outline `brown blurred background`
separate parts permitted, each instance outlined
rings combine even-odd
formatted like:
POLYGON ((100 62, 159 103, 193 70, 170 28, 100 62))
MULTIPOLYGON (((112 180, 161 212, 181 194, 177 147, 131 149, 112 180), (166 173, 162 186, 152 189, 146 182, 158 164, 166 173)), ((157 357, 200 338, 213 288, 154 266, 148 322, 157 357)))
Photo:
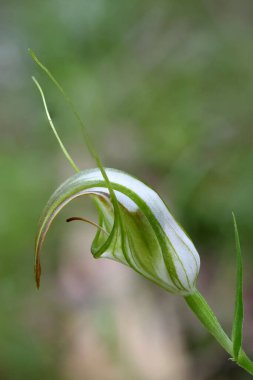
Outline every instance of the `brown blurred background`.
POLYGON ((182 298, 170 295, 126 268, 110 261, 92 259, 90 247, 95 232, 92 227, 79 223, 65 224, 65 218, 76 214, 96 219, 95 211, 88 199, 78 200, 69 205, 55 222, 44 247, 42 287, 38 293, 33 278, 33 251, 37 222, 50 193, 73 172, 62 154, 48 126, 39 96, 31 80, 34 73, 43 85, 53 119, 66 145, 82 168, 94 167, 94 163, 88 155, 75 121, 57 91, 33 63, 26 51, 30 46, 55 74, 76 103, 106 166, 122 169, 144 180, 159 192, 193 240, 201 256, 202 265, 198 285, 213 307, 228 333, 231 329, 234 297, 235 269, 234 242, 231 211, 235 212, 239 226, 245 265, 245 318, 244 345, 247 352, 253 356, 252 246, 253 162, 253 5, 251 0, 236 1, 118 0, 54 0, 34 1, 0 0, 0 166, 1 170, 0 207, 0 380, 192 380, 250 379, 248 375, 234 365, 188 310, 182 298))

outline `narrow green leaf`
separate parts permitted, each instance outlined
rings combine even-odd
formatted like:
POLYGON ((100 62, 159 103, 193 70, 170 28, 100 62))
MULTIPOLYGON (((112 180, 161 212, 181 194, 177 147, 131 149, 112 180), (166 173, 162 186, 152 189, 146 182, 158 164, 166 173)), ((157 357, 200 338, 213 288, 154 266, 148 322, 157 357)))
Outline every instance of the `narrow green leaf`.
POLYGON ((236 361, 237 360, 241 349, 242 343, 243 319, 244 315, 243 298, 243 271, 241 251, 239 236, 236 220, 234 213, 232 213, 233 217, 235 236, 236 251, 237 261, 236 286, 235 308, 232 332, 233 352, 234 357, 236 361))

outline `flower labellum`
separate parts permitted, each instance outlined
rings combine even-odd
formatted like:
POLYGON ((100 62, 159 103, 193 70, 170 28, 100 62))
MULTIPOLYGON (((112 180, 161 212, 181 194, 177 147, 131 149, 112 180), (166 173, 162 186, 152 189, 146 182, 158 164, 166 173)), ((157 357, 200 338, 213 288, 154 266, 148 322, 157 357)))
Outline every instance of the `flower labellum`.
POLYGON ((199 256, 192 242, 175 220, 158 194, 149 187, 137 179, 121 171, 113 169, 106 169, 106 173, 113 188, 118 204, 116 209, 111 201, 109 192, 104 179, 99 169, 92 169, 79 172, 70 178, 58 188, 49 200, 41 220, 36 242, 36 275, 37 283, 39 287, 40 269, 40 252, 46 234, 52 221, 62 208, 73 199, 82 195, 90 195, 94 198, 99 214, 99 227, 91 248, 92 253, 95 258, 102 257, 112 259, 127 265, 142 275, 170 292, 184 295, 191 294, 195 289, 195 285, 200 265, 199 256))

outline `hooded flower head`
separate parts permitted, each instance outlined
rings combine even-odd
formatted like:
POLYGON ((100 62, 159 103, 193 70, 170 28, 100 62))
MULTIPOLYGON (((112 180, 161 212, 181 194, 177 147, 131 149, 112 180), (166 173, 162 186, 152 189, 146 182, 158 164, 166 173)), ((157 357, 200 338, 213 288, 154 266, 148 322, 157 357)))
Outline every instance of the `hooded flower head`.
POLYGON ((171 214, 162 200, 155 191, 137 179, 123 172, 113 169, 105 169, 117 201, 117 208, 112 200, 100 169, 92 169, 80 172, 70 178, 59 187, 50 198, 42 216, 36 241, 36 279, 39 286, 40 270, 40 251, 47 232, 54 218, 65 205, 75 198, 84 195, 91 195, 97 205, 100 226, 92 244, 91 251, 95 258, 107 258, 115 260, 130 267, 142 275, 170 292, 185 295, 194 291, 200 264, 199 256, 192 242, 171 214))

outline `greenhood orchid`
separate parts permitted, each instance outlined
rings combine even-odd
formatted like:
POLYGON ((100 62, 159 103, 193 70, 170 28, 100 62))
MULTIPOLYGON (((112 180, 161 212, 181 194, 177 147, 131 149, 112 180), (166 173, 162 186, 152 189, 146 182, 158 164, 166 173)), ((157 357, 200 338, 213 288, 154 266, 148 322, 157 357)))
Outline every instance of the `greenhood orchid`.
POLYGON ((106 169, 106 172, 115 193, 119 207, 115 210, 103 177, 99 169, 92 169, 78 173, 66 181, 57 189, 48 202, 43 216, 36 243, 36 251, 38 259, 44 238, 49 227, 54 218, 63 207, 74 198, 84 195, 91 195, 96 203, 99 214, 100 227, 97 232, 91 248, 92 253, 95 258, 103 257, 115 260, 132 268, 136 271, 172 293, 187 295, 194 291, 200 264, 199 256, 192 242, 175 220, 161 199, 156 192, 139 180, 123 172, 113 169, 106 169))
POLYGON ((193 243, 171 214, 158 194, 148 186, 134 177, 116 169, 104 169, 99 157, 90 140, 85 127, 72 101, 52 74, 38 59, 30 49, 29 51, 33 59, 48 76, 56 86, 65 99, 77 120, 80 126, 87 146, 91 155, 96 162, 97 168, 84 171, 80 171, 63 144, 55 128, 49 113, 43 92, 37 80, 33 79, 41 95, 48 121, 66 158, 77 173, 60 185, 50 198, 41 217, 35 245, 35 272, 37 287, 39 287, 41 274, 40 255, 43 243, 51 223, 64 206, 77 197, 88 195, 95 201, 99 216, 99 223, 91 222, 81 217, 70 218, 66 221, 79 219, 87 221, 99 228, 92 243, 91 252, 95 258, 110 258, 130 267, 143 276, 171 293, 178 294, 184 297, 185 301, 204 327, 214 336, 217 341, 229 354, 237 364, 253 375, 253 363, 242 349, 243 310, 242 263, 238 228, 233 214, 236 243, 237 264, 236 295, 234 317, 231 338, 225 333, 214 313, 203 297, 196 288, 196 282, 200 267, 200 258, 193 243))

